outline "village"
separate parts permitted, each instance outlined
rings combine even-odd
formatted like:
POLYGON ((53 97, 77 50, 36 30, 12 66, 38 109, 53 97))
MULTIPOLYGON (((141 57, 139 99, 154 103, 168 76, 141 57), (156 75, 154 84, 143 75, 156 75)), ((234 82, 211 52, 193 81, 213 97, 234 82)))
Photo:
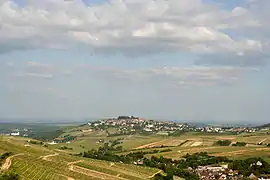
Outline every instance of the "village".
MULTIPOLYGON (((85 125, 89 125, 89 128, 80 130, 85 133, 93 131, 105 131, 109 128, 115 128, 118 130, 114 134, 110 134, 110 136, 122 134, 125 135, 130 134, 141 133, 152 134, 163 135, 167 136, 175 134, 180 134, 186 132, 192 132, 215 133, 228 133, 236 135, 242 133, 254 133, 260 130, 264 130, 266 132, 270 129, 268 128, 248 127, 244 126, 240 127, 230 127, 209 125, 203 126, 198 125, 194 125, 187 123, 168 121, 150 120, 138 117, 132 116, 120 116, 116 118, 111 118, 89 122, 85 125)), ((22 128, 16 128, 5 130, 0 130, 0 134, 4 135, 13 136, 22 136, 27 137, 32 130, 26 127, 22 128)))
MULTIPOLYGON (((198 166, 194 171, 200 178, 202 180, 236 180, 243 179, 244 177, 243 175, 239 174, 239 171, 237 170, 233 170, 229 168, 228 169, 228 165, 215 166, 211 165, 209 166, 198 166)), ((252 172, 248 177, 248 179, 253 180, 269 180, 270 178, 270 176, 255 176, 252 172)), ((261 164, 262 163, 258 161, 255 165, 260 166, 261 164)))
POLYGON ((199 126, 193 125, 186 123, 182 123, 169 121, 165 121, 147 120, 146 119, 132 116, 118 116, 120 117, 101 120, 90 122, 87 124, 94 129, 98 130, 105 130, 110 127, 118 128, 118 133, 131 133, 138 132, 143 133, 141 132, 155 133, 161 135, 169 135, 174 133, 177 131, 178 133, 185 132, 195 132, 218 133, 229 133, 233 134, 248 133, 254 133, 261 129, 254 127, 233 127, 211 126, 199 126))

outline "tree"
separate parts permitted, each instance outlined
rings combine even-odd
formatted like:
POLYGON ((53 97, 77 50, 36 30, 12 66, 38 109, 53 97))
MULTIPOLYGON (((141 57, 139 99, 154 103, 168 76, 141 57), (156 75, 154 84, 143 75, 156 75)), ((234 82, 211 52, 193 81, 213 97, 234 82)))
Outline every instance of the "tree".
POLYGON ((14 172, 10 172, 6 173, 0 175, 0 180, 19 180, 20 179, 18 174, 14 172))
POLYGON ((245 142, 237 142, 231 146, 237 146, 241 147, 246 146, 247 143, 245 142))

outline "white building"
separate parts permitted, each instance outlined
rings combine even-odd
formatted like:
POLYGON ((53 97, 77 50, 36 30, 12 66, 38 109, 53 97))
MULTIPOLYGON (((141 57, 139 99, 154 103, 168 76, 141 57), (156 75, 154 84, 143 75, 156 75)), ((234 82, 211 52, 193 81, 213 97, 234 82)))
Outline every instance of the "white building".
POLYGON ((148 128, 144 128, 144 131, 151 132, 152 132, 152 130, 148 128))
POLYGON ((13 132, 9 135, 14 136, 19 136, 20 134, 20 132, 13 132))

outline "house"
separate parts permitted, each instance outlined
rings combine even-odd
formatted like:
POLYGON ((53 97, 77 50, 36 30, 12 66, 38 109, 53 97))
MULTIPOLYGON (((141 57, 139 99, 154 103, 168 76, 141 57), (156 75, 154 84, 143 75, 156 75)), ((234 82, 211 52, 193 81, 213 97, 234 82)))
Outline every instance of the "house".
POLYGON ((152 130, 148 128, 144 128, 144 131, 151 132, 152 132, 152 130))
POLYGON ((48 143, 49 145, 53 145, 58 144, 54 141, 48 143))
POLYGON ((13 132, 9 134, 12 136, 19 136, 20 134, 20 132, 13 132))
POLYGON ((270 174, 268 175, 262 175, 257 179, 260 180, 270 180, 270 174))
POLYGON ((258 176, 257 178, 252 172, 248 178, 249 179, 254 180, 258 180, 258 176))
POLYGON ((55 137, 54 142, 59 143, 63 143, 65 140, 65 138, 56 138, 55 137))

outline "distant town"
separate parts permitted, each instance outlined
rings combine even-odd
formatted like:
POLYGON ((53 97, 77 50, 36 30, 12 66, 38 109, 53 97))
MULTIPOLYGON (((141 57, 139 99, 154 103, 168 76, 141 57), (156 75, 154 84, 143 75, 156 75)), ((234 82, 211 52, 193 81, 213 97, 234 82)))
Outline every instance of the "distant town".
POLYGON ((167 121, 163 121, 147 120, 142 118, 131 116, 118 116, 120 117, 103 120, 100 120, 88 123, 88 125, 94 129, 103 131, 111 127, 117 128, 118 129, 116 133, 120 134, 137 133, 153 133, 163 135, 172 135, 176 133, 187 132, 194 132, 217 133, 230 133, 234 134, 247 133, 255 133, 256 131, 263 130, 268 131, 269 129, 268 127, 264 128, 264 127, 233 127, 211 126, 203 126, 193 125, 186 123, 180 123, 167 121))
MULTIPOLYGON (((149 120, 143 118, 132 116, 120 116, 116 118, 112 118, 101 120, 97 120, 92 122, 88 122, 89 129, 82 130, 86 132, 95 130, 104 131, 108 132, 108 136, 135 134, 139 133, 142 134, 154 134, 167 136, 172 135, 178 135, 182 133, 189 132, 194 132, 217 133, 228 133, 232 134, 249 133, 254 133, 257 131, 264 131, 269 134, 269 127, 250 127, 242 126, 234 127, 222 126, 206 125, 202 126, 185 123, 181 123, 169 121, 165 121, 149 120), (106 130, 112 127, 118 129, 112 133, 106 130)), ((17 136, 22 136, 26 137, 32 132, 32 128, 23 127, 19 128, 0 130, 0 134, 4 135, 17 136)))

